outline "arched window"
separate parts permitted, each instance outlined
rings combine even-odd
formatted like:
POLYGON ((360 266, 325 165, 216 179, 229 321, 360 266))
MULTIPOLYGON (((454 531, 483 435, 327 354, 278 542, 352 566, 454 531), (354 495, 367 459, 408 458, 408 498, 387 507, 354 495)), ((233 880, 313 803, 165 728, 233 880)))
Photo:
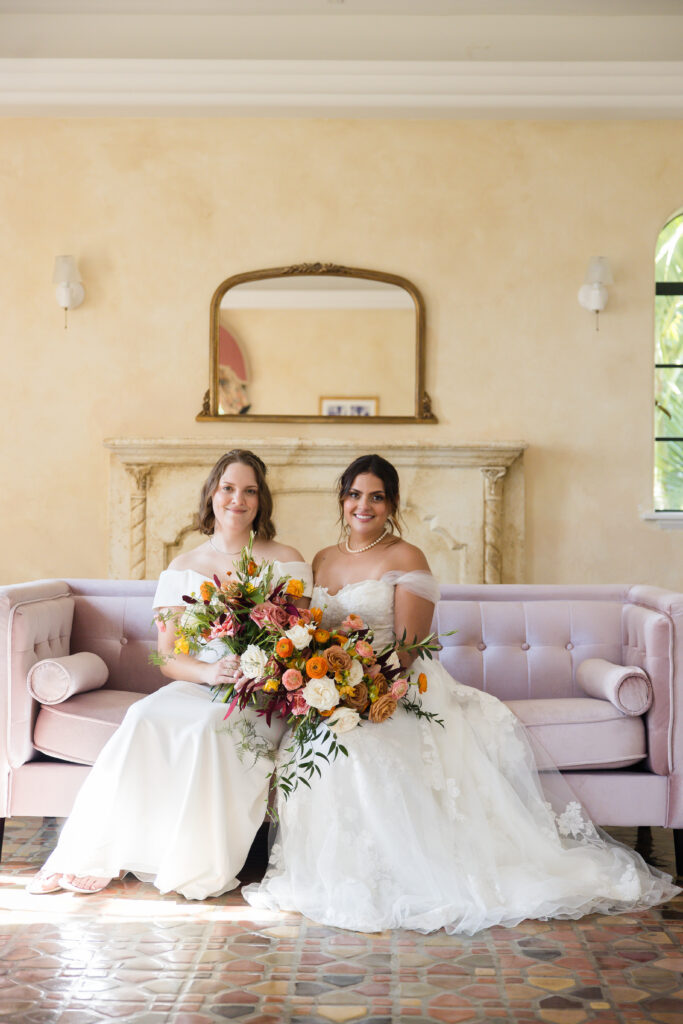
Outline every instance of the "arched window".
POLYGON ((683 511, 683 213, 678 213, 665 225, 657 240, 655 267, 655 412, 654 505, 655 511, 683 511))

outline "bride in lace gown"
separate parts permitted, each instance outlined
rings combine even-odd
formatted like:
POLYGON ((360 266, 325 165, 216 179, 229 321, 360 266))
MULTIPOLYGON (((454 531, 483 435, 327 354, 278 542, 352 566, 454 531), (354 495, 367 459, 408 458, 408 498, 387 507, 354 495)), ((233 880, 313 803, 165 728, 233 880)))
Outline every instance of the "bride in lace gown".
MULTIPOLYGON (((260 884, 246 887, 242 893, 253 906, 299 912, 321 923, 365 932, 397 928, 470 934, 492 925, 512 926, 527 918, 576 918, 591 912, 614 913, 648 907, 672 897, 678 890, 667 875, 647 866, 640 856, 597 831, 570 792, 554 810, 542 786, 527 735, 517 718, 495 697, 457 682, 436 662, 421 659, 409 668, 413 681, 422 672, 428 683, 422 706, 443 718, 444 728, 399 710, 380 726, 364 723, 341 737, 348 754, 323 767, 322 776, 278 804, 280 822, 267 873, 260 884)), ((392 464, 375 455, 358 458, 341 476, 339 496, 346 540, 319 553, 314 560, 313 605, 324 609, 323 627, 334 628, 352 611, 374 629, 376 648, 407 630, 408 637, 427 635, 439 591, 422 552, 396 536, 399 502, 398 477, 392 464)))
MULTIPOLYGON (((159 651, 168 657, 161 670, 172 681, 130 707, 121 725, 102 750, 78 794, 72 813, 63 828, 56 848, 28 889, 41 894, 63 888, 85 893, 97 892, 122 871, 131 871, 163 892, 176 891, 190 899, 202 899, 234 888, 256 832, 264 820, 272 760, 262 754, 242 761, 239 730, 226 728, 224 703, 214 700, 210 686, 240 679, 235 656, 222 657, 223 645, 207 643, 198 656, 174 652, 174 622, 159 620, 159 651)), ((305 579, 305 593, 310 595, 311 571, 297 550, 275 542, 271 498, 262 461, 250 451, 232 450, 217 462, 203 487, 199 513, 200 529, 209 539, 195 549, 176 558, 160 577, 154 603, 156 610, 179 616, 186 610, 182 595, 198 593, 203 582, 231 571, 254 531, 253 557, 273 561, 282 574, 305 579)), ((285 727, 277 720, 269 726, 249 708, 234 714, 234 721, 242 715, 274 751, 285 727)))

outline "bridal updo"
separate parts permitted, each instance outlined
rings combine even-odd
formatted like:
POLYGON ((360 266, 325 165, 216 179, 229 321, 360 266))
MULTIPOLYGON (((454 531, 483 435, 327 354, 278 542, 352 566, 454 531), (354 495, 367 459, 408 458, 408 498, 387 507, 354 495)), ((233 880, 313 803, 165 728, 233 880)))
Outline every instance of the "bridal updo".
POLYGON ((386 498, 391 511, 387 521, 392 531, 400 536, 402 532, 400 521, 400 503, 399 480, 397 471, 391 463, 378 454, 369 454, 358 457, 344 470, 338 481, 338 500, 340 515, 340 521, 343 525, 343 502, 353 487, 354 481, 358 475, 368 473, 374 475, 382 481, 386 498))
POLYGON ((197 522, 198 531, 205 535, 212 535, 214 531, 215 519, 212 502, 213 496, 226 469, 233 463, 241 463, 250 467, 255 474, 258 490, 258 512, 253 523, 253 529, 257 537, 264 540, 272 540, 276 532, 272 518, 273 504, 272 496, 266 478, 267 469, 264 462, 252 451, 244 449, 233 449, 222 456, 212 468, 201 492, 197 522))

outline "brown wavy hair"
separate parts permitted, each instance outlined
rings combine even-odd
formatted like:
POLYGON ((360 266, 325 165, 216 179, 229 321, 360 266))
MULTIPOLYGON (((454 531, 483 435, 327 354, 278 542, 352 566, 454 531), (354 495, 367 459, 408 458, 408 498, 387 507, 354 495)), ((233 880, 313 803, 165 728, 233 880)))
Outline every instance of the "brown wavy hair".
POLYGON ((196 526, 201 534, 210 535, 214 533, 215 519, 212 503, 213 496, 226 469, 233 463, 241 463, 253 469, 256 478, 258 490, 258 511, 251 528, 259 539, 270 540, 275 536, 276 530, 272 519, 273 505, 272 496, 266 478, 267 469, 264 463, 256 454, 249 450, 233 449, 225 454, 216 462, 202 488, 196 526))
POLYGON ((401 536, 402 532, 401 524, 399 479, 397 471, 390 462, 377 454, 368 454, 357 458, 344 470, 338 481, 338 501, 340 514, 339 521, 344 527, 343 503, 353 486, 355 478, 361 474, 369 473, 379 478, 383 484, 386 498, 391 510, 388 521, 393 532, 401 536))

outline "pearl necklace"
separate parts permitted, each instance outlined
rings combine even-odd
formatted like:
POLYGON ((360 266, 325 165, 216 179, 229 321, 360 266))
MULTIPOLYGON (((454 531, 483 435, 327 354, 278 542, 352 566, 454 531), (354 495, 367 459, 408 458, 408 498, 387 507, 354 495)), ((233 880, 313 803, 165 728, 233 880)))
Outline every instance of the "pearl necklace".
POLYGON ((211 535, 208 538, 209 543, 217 552, 227 556, 235 556, 241 552, 230 552, 224 551, 216 546, 211 535))
POLYGON ((345 539, 345 549, 350 554, 355 554, 362 553, 372 548, 378 544, 391 532, 386 522, 382 533, 379 537, 369 544, 358 549, 351 549, 348 542, 348 535, 345 539))

